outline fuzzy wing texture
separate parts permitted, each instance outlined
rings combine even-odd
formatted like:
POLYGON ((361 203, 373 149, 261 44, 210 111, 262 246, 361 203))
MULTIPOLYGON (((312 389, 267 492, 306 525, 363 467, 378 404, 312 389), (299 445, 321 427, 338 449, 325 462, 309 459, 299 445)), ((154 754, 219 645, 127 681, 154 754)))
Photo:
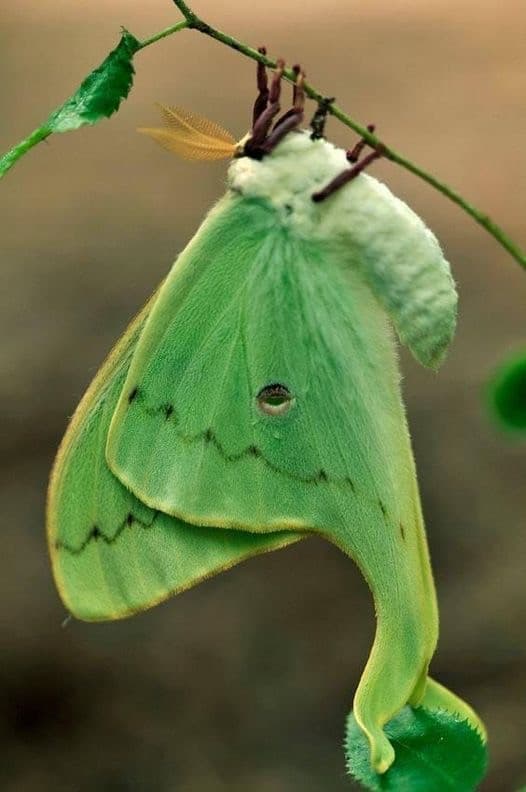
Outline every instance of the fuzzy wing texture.
POLYGON ((372 290, 389 315, 403 344, 407 345, 417 360, 425 366, 438 369, 445 356, 455 331, 458 299, 449 264, 445 259, 436 238, 423 222, 405 203, 394 196, 384 184, 363 174, 350 186, 348 195, 353 197, 347 214, 348 240, 352 259, 362 270, 372 290))
POLYGON ((61 446, 51 478, 48 500, 48 539, 55 579, 64 604, 76 617, 87 620, 104 620, 124 617, 151 606, 252 555, 283 546, 300 537, 289 534, 259 536, 239 531, 220 532, 187 524, 178 519, 149 508, 124 487, 108 468, 104 456, 109 424, 124 383, 132 356, 153 299, 133 323, 101 369, 76 411, 61 446))
POLYGON ((396 357, 386 317, 359 272, 326 253, 324 246, 306 242, 277 227, 273 211, 260 202, 228 196, 214 211, 177 262, 163 286, 137 346, 109 434, 107 460, 115 473, 145 504, 196 524, 264 531, 297 529, 332 532, 337 524, 359 528, 367 537, 367 526, 391 524, 390 532, 398 543, 400 521, 414 524, 416 494, 411 453, 399 390, 396 357), (264 387, 278 383, 287 388, 295 401, 285 415, 264 414, 256 398, 264 387))

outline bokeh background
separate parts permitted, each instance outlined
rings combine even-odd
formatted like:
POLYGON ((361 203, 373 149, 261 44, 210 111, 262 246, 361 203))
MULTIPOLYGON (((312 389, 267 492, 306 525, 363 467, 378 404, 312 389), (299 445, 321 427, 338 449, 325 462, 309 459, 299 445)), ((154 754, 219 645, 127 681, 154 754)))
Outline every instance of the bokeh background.
MULTIPOLYGON (((135 89, 116 117, 97 126, 50 139, 24 158, 0 185, 1 337, 0 415, 2 528, 0 587, 0 788, 6 792, 224 792, 340 792, 354 787, 345 774, 341 745, 345 718, 374 633, 371 597, 355 567, 334 548, 314 540, 248 562, 145 614, 122 622, 97 625, 68 622, 51 580, 44 535, 44 503, 48 472, 67 419, 105 354, 195 230, 206 209, 223 192, 225 164, 182 163, 133 131, 157 121, 153 101, 184 105, 224 124, 240 137, 245 132, 254 93, 254 64, 199 34, 186 31, 138 54, 135 89)), ((423 370, 403 352, 404 388, 412 430, 442 615, 441 639, 432 673, 475 705, 489 726, 492 768, 483 790, 505 792, 526 783, 526 537, 525 498, 526 446, 502 436, 489 420, 481 400, 486 379, 502 356, 526 343, 526 274, 471 220, 428 187, 389 163, 378 163, 373 170, 430 223, 453 265, 461 296, 459 331, 448 361, 438 375, 423 370)), ((313 82, 363 122, 375 121, 384 139, 442 177, 491 214, 525 245, 526 5, 522 0, 418 0, 221 2, 195 0, 200 15, 248 42, 304 64, 313 82)), ((120 24, 142 38, 176 21, 178 13, 168 0, 90 0, 5 0, 0 21, 0 150, 5 150, 41 122, 117 42, 120 24)), ((355 141, 351 133, 331 120, 328 134, 344 147, 355 141)))

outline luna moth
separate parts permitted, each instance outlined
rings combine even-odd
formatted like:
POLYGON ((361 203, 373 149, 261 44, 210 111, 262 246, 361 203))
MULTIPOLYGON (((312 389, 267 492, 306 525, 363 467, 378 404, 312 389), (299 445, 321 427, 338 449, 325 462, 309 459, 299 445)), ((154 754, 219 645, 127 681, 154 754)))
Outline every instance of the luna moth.
POLYGON ((185 110, 163 108, 167 129, 143 129, 164 146, 194 160, 232 156, 226 194, 210 212, 165 279, 114 348, 79 405, 62 442, 51 476, 48 503, 48 541, 56 584, 66 606, 77 618, 93 621, 125 617, 149 607, 249 557, 283 547, 315 534, 333 543, 356 562, 372 591, 378 623, 374 643, 354 699, 354 716, 369 741, 372 766, 379 774, 388 770, 395 754, 382 726, 407 703, 459 713, 484 735, 484 726, 470 707, 427 675, 438 637, 438 612, 408 428, 400 391, 400 376, 392 327, 421 364, 438 367, 454 334, 457 298, 450 270, 437 241, 418 216, 358 164, 323 137, 323 107, 317 112, 312 132, 301 128, 304 100, 299 70, 291 109, 278 119, 282 62, 269 87, 264 68, 258 66, 258 93, 251 132, 238 143, 223 129, 185 110))

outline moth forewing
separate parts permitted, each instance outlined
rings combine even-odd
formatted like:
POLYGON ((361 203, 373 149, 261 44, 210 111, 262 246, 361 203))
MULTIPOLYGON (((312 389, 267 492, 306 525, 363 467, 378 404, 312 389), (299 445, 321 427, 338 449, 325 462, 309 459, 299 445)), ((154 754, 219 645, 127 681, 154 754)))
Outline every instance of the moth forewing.
POLYGON ((77 409, 64 438, 55 462, 49 486, 47 515, 48 541, 55 581, 64 604, 77 618, 92 621, 121 618, 145 609, 253 555, 283 547, 302 537, 291 532, 260 536, 241 531, 222 532, 187 524, 169 515, 150 509, 130 492, 112 473, 106 463, 105 450, 108 428, 145 320, 155 300, 155 295, 132 324, 100 370, 77 409))

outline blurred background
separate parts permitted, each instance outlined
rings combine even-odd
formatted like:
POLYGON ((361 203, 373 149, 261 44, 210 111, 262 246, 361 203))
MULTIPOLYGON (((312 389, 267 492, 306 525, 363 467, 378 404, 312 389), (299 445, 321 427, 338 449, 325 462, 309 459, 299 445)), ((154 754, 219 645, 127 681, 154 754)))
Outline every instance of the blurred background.
MULTIPOLYGON (((340 792, 354 787, 345 774, 342 746, 344 722, 374 635, 371 595, 354 566, 333 547, 314 540, 250 561, 144 614, 122 622, 93 625, 72 621, 62 628, 65 615, 51 580, 44 534, 44 507, 48 471, 68 418, 111 345, 169 267, 224 187, 225 164, 183 163, 134 132, 136 126, 158 123, 153 101, 184 105, 221 123, 238 136, 245 134, 254 94, 254 64, 195 32, 185 31, 138 54, 135 89, 116 117, 97 126, 49 139, 23 158, 0 185, 1 324, 0 371, 2 545, 0 584, 1 791, 149 792, 340 792)), ((459 331, 449 358, 438 375, 423 370, 403 352, 404 385, 441 608, 441 639, 432 674, 469 700, 485 719, 490 734, 491 766, 484 791, 505 792, 526 783, 526 534, 525 499, 526 445, 510 441, 491 425, 481 401, 485 380, 502 357, 525 344, 526 275, 490 237, 440 195, 390 163, 377 163, 373 169, 432 226, 453 265, 461 300, 459 331)), ((522 0, 393 0, 249 3, 196 0, 196 12, 254 46, 266 42, 270 52, 304 64, 313 83, 363 123, 375 121, 383 138, 452 185, 497 220, 525 246, 526 135, 526 6, 522 0)), ((90 0, 14 0, 3 3, 0 24, 0 152, 40 124, 117 42, 121 24, 142 39, 179 19, 170 0, 90 0)), ((330 120, 328 135, 345 148, 356 141, 350 131, 330 120)))

